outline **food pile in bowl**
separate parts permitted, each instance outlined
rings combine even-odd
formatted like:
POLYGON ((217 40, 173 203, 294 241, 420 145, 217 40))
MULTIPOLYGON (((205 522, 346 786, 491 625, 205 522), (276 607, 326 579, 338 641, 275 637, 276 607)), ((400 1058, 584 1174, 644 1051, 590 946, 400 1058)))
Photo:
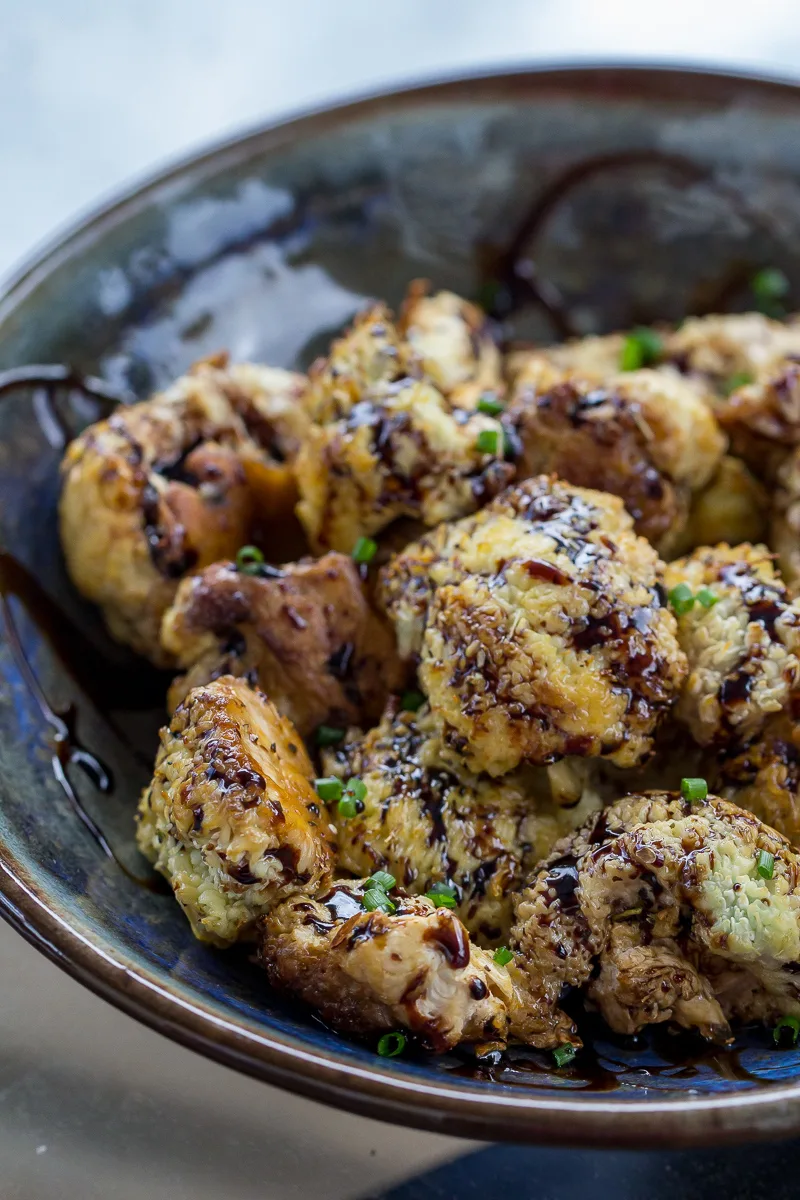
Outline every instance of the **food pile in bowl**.
POLYGON ((800 706, 800 320, 755 313, 687 319, 679 328, 649 328, 502 354, 483 311, 456 295, 413 284, 397 318, 382 303, 365 310, 307 374, 206 358, 162 394, 118 410, 71 442, 64 460, 60 515, 63 550, 74 585, 100 607, 111 634, 175 676, 167 698, 170 715, 137 816, 138 846, 171 886, 195 936, 221 949, 249 943, 270 986, 297 997, 340 1033, 370 1039, 382 1055, 399 1055, 408 1041, 437 1053, 467 1044, 478 1057, 499 1055, 512 1042, 552 1052, 561 1067, 580 1050, 576 995, 618 1034, 665 1022, 725 1046, 743 1023, 764 1022, 788 1045, 800 1032, 800 706))

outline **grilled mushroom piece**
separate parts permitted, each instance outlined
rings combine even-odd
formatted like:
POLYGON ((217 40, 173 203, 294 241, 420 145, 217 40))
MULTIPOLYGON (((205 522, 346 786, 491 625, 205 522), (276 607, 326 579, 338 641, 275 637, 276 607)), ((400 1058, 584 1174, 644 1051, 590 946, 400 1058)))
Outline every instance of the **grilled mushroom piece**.
POLYGON ((159 637, 161 620, 182 577, 221 558, 232 557, 243 543, 251 542, 265 520, 291 527, 296 488, 290 464, 309 423, 300 401, 305 380, 289 372, 246 364, 227 366, 222 358, 200 363, 163 393, 114 413, 109 419, 91 426, 68 447, 62 466, 63 487, 60 502, 61 539, 69 573, 78 590, 101 607, 111 635, 161 666, 169 665, 159 637))
POLYGON ((513 990, 507 971, 494 962, 491 954, 470 943, 468 933, 456 915, 425 898, 392 891, 384 907, 369 910, 369 879, 336 882, 330 890, 316 899, 294 897, 274 909, 261 924, 260 960, 273 986, 293 994, 317 1010, 326 1022, 344 1033, 368 1036, 403 1028, 411 1031, 430 1049, 441 1053, 465 1042, 504 1045, 513 990))
POLYGON ((163 729, 153 777, 140 800, 137 834, 138 846, 168 881, 198 938, 222 947, 253 935, 255 921, 275 904, 294 893, 313 894, 326 884, 333 870, 335 847, 332 828, 313 788, 313 769, 297 732, 263 695, 242 679, 225 677, 192 691, 176 711, 168 728, 163 729))

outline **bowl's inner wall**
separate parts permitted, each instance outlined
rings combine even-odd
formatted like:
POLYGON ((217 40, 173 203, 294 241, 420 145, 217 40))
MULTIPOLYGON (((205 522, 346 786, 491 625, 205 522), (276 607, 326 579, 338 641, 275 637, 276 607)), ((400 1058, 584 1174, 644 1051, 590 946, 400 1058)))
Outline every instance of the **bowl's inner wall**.
MULTIPOLYGON (((496 284, 498 262, 541 194, 575 164, 584 164, 526 242, 540 275, 559 286, 577 330, 606 329, 659 317, 676 318, 721 296, 745 304, 738 282, 757 266, 776 262, 800 286, 800 147, 797 99, 754 89, 747 102, 700 98, 636 94, 557 85, 532 87, 500 80, 452 90, 442 99, 387 101, 349 123, 325 117, 313 137, 259 135, 141 192, 75 239, 0 306, 0 367, 64 360, 144 396, 205 354, 227 347, 234 357, 306 366, 370 295, 398 302, 408 281, 419 275, 473 297, 496 284)), ((342 1041, 270 994, 244 956, 209 951, 193 940, 175 902, 135 886, 99 849, 76 820, 50 770, 46 730, 4 642, 0 652, 0 839, 68 924, 193 999, 253 1030, 271 1030, 372 1068, 371 1050, 342 1041)), ((0 402, 0 542, 31 569, 75 632, 67 635, 67 658, 81 658, 80 634, 120 670, 99 706, 83 693, 39 629, 16 609, 28 655, 54 704, 76 702, 80 739, 110 765, 117 783, 112 796, 101 797, 79 776, 74 782, 121 857, 140 870, 133 842, 133 810, 155 750, 160 711, 131 712, 129 658, 106 639, 96 614, 72 592, 58 550, 56 515, 58 450, 49 445, 34 415, 29 393, 0 402)), ((772 1051, 763 1036, 733 1060, 646 1074, 656 1061, 648 1048, 604 1047, 603 1054, 630 1067, 618 1097, 753 1087, 748 1071, 766 1079, 791 1078, 800 1067, 800 1054, 772 1051)), ((384 1069, 417 1076, 446 1071, 454 1087, 579 1087, 580 1076, 509 1075, 505 1085, 452 1073, 450 1063, 395 1062, 384 1069)), ((515 316, 512 333, 553 337, 544 314, 532 306, 515 316)), ((75 431, 94 417, 90 403, 75 396, 64 398, 75 431)))

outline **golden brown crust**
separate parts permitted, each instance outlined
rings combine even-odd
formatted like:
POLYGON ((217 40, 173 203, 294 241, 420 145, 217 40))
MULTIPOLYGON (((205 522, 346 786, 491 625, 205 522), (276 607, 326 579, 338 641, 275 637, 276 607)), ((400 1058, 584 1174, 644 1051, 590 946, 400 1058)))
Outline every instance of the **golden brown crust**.
POLYGON ((643 370, 614 374, 605 378, 556 369, 546 358, 531 357, 526 368, 518 375, 508 415, 516 429, 523 447, 517 470, 519 479, 549 470, 568 482, 620 495, 635 523, 636 531, 662 550, 671 548, 685 532, 692 493, 709 483, 725 449, 725 439, 710 409, 694 385, 672 373, 643 370))
POLYGON ((397 657, 391 630, 371 608, 353 559, 332 552, 319 559, 305 559, 281 568, 263 567, 261 576, 239 572, 232 563, 218 563, 182 582, 162 625, 162 644, 177 665, 188 673, 175 679, 168 696, 171 710, 193 688, 226 673, 254 679, 283 715, 289 718, 304 738, 323 723, 342 727, 379 719, 389 692, 401 689, 407 672, 397 657))
POLYGON ((164 393, 145 402, 117 410, 112 417, 89 428, 69 446, 62 466, 63 488, 60 503, 61 538, 68 569, 77 589, 100 606, 112 635, 160 665, 168 664, 159 640, 160 620, 184 574, 231 555, 250 538, 257 520, 290 514, 295 492, 290 467, 270 457, 273 450, 286 459, 296 447, 308 422, 298 401, 302 388, 301 376, 246 364, 223 368, 203 362, 164 393))
POLYGON ((143 793, 139 808, 137 838, 141 850, 169 881, 198 938, 222 947, 251 934, 255 920, 277 902, 296 892, 315 893, 330 877, 334 855, 332 833, 312 785, 313 769, 296 731, 261 694, 239 679, 225 677, 191 692, 161 734, 161 744, 151 785, 143 793))
POLYGON ((755 378, 787 356, 800 353, 800 323, 790 318, 785 324, 756 312, 738 314, 710 315, 688 319, 664 339, 663 361, 703 383, 711 393, 720 396, 728 395, 732 382, 744 374, 755 378))
POLYGON ((648 543, 631 532, 631 520, 617 497, 573 487, 543 476, 513 487, 475 516, 435 531, 397 556, 381 573, 378 595, 395 623, 401 655, 420 655, 419 677, 445 744, 463 757, 470 769, 500 775, 525 762, 542 764, 565 755, 606 756, 623 766, 634 766, 650 752, 653 734, 675 698, 687 666, 677 642, 673 615, 661 604, 658 557, 648 543))
POLYGON ((380 869, 390 872, 409 893, 425 894, 433 884, 446 882, 456 888, 458 904, 455 911, 482 946, 506 941, 509 932, 512 896, 534 864, 546 854, 556 839, 583 821, 592 808, 601 805, 600 794, 589 785, 579 786, 578 795, 552 795, 557 789, 544 771, 508 776, 500 780, 470 774, 443 754, 430 714, 424 709, 417 713, 388 711, 380 725, 364 736, 352 731, 343 746, 324 755, 324 773, 361 779, 367 790, 358 814, 349 818, 331 811, 338 830, 339 866, 359 876, 380 869), (561 798, 571 806, 558 805, 561 798))
POLYGON ((769 719, 759 737, 738 754, 725 758, 720 767, 720 792, 742 808, 753 812, 759 819, 786 837, 796 846, 800 843, 800 725, 791 711, 784 711, 769 719))
POLYGON ((696 546, 712 546, 722 542, 734 545, 746 542, 754 543, 763 541, 767 533, 769 502, 768 493, 741 459, 725 454, 709 483, 692 497, 687 527, 679 544, 672 548, 677 553, 684 554, 696 546))
POLYGON ((800 1014, 800 993, 796 969, 800 953, 800 862, 788 842, 749 813, 715 796, 693 804, 675 793, 651 792, 627 796, 556 846, 518 902, 511 947, 517 952, 513 972, 518 985, 520 1035, 542 1047, 577 1036, 559 1005, 560 985, 585 986, 611 1028, 629 1034, 652 1022, 669 1020, 697 1028, 707 1039, 731 1041, 726 1012, 715 993, 716 973, 703 974, 705 960, 722 960, 735 970, 746 970, 755 989, 771 998, 763 1010, 800 1014), (769 866, 761 873, 762 854, 767 856, 769 866))
MULTIPOLYGON (((760 477, 773 482, 778 468, 800 440, 800 358, 786 358, 764 370, 759 378, 734 389, 717 407, 717 417, 730 439, 732 452, 741 457, 760 477)), ((800 355, 800 337, 798 337, 798 355, 800 355)))
POLYGON ((710 608, 696 601, 689 611, 678 616, 678 637, 689 662, 689 674, 676 707, 676 716, 686 725, 699 745, 742 745, 759 733, 769 716, 781 711, 800 677, 800 602, 792 601, 773 564, 773 557, 766 546, 743 545, 731 547, 723 543, 715 547, 703 547, 665 567, 665 583, 669 590, 682 583, 687 584, 693 596, 707 588, 715 599, 710 608))
POLYGON ((341 881, 317 900, 295 898, 279 906, 263 921, 260 957, 272 986, 291 992, 317 1010, 325 1021, 344 1033, 370 1035, 400 1028, 409 1029, 434 1051, 443 1052, 463 1042, 505 1043, 508 1020, 507 1009, 512 990, 507 971, 493 962, 491 955, 472 944, 460 920, 446 908, 437 908, 425 898, 392 893, 396 912, 364 911, 362 904, 366 881, 341 881))

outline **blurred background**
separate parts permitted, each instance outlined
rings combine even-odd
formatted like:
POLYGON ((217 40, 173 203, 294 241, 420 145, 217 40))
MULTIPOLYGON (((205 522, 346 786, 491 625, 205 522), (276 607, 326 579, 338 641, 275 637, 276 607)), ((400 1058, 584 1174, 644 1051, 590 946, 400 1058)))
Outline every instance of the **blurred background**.
MULTIPOLYGON (((60 226, 144 171, 242 127, 364 91, 482 67, 582 60, 650 60, 694 62, 793 76, 800 58, 797 0, 771 0, 758 6, 734 0, 672 0, 654 5, 625 0, 407 0, 397 9, 367 0, 224 0, 0 0, 0 143, 3 185, 0 195, 0 275, 60 226)), ((661 1184, 689 1197, 719 1186, 726 1168, 732 1196, 750 1195, 737 1172, 756 1152, 676 1158, 563 1154, 559 1151, 479 1151, 465 1142, 376 1124, 277 1092, 209 1063, 137 1025, 85 992, 0 923, 0 1195, 3 1200, 162 1200, 280 1197, 441 1197, 496 1194, 514 1187, 521 1196, 566 1197, 593 1192, 655 1199, 661 1184)), ((762 1158, 757 1190, 776 1199, 792 1192, 794 1149, 787 1146, 762 1158)))

